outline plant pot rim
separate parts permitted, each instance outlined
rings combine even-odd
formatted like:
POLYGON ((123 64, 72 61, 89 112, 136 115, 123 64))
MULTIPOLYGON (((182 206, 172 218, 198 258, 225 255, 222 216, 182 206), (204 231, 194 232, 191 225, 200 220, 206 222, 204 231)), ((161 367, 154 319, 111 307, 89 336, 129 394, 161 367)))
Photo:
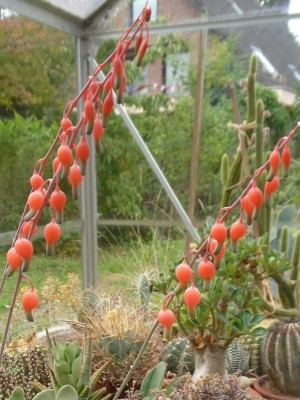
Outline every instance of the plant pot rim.
POLYGON ((300 400, 300 397, 296 397, 284 395, 275 394, 265 389, 261 386, 261 383, 268 378, 268 375, 264 375, 262 376, 257 378, 257 379, 253 384, 253 388, 259 393, 269 399, 280 400, 300 400))

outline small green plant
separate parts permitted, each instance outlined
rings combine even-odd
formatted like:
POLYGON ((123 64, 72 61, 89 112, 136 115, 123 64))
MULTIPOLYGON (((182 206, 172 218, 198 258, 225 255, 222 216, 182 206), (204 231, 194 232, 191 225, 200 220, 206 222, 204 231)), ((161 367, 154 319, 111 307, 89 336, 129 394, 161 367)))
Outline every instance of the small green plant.
MULTIPOLYGON (((92 374, 92 346, 91 339, 85 339, 83 349, 73 343, 61 343, 53 346, 50 338, 48 334, 48 343, 51 354, 49 367, 52 385, 57 395, 63 387, 70 386, 74 389, 78 399, 91 400, 95 400, 102 399, 106 389, 102 388, 96 391, 94 389, 103 371, 109 363, 105 363, 92 374)), ((109 395, 104 398, 107 399, 109 395)))
MULTIPOLYGON (((57 393, 52 389, 48 389, 44 390, 32 398, 32 400, 79 400, 79 397, 76 391, 72 386, 68 385, 65 385, 59 389, 57 393)), ((23 391, 20 387, 16 387, 8 400, 25 400, 24 393, 23 391)))

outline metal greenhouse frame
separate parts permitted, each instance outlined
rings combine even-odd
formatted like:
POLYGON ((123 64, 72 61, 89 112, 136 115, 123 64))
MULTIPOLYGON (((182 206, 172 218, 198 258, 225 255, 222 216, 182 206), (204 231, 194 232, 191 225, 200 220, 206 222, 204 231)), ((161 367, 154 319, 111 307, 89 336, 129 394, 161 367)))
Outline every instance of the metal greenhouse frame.
MULTIPOLYGON (((31 18, 72 35, 75 39, 76 47, 77 85, 79 91, 83 87, 89 75, 89 69, 95 70, 97 63, 93 57, 94 42, 105 39, 120 37, 120 31, 106 31, 101 28, 102 16, 122 1, 114 0, 0 0, 0 7, 14 11, 23 16, 31 18)), ((81 219, 82 253, 83 287, 96 286, 98 278, 97 273, 98 268, 97 249, 97 212, 95 158, 90 156, 86 176, 81 188, 81 219)), ((189 20, 183 23, 155 25, 150 29, 150 34, 162 34, 170 32, 184 32, 215 28, 233 27, 248 24, 266 23, 300 18, 300 14, 275 13, 269 12, 257 15, 224 16, 220 19, 213 18, 189 20)), ((115 104, 124 121, 148 162, 154 172, 164 188, 188 231, 195 241, 199 241, 200 237, 169 184, 122 105, 115 104)), ((103 80, 103 75, 98 78, 103 80)))

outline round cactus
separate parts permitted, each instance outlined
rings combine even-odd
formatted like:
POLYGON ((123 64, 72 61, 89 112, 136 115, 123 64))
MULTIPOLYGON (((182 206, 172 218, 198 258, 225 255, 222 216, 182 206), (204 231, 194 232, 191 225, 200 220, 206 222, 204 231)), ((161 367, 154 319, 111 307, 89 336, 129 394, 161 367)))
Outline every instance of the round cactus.
POLYGON ((300 374, 300 360, 299 356, 300 352, 300 322, 285 320, 274 323, 269 329, 262 347, 263 355, 263 361, 267 372, 276 387, 284 393, 290 395, 299 396, 300 394, 299 378, 300 374))
POLYGON ((195 356, 194 352, 190 347, 190 343, 188 339, 183 338, 179 338, 171 341, 167 343, 162 353, 161 360, 166 362, 168 371, 181 374, 188 372, 193 373, 195 365, 195 356))

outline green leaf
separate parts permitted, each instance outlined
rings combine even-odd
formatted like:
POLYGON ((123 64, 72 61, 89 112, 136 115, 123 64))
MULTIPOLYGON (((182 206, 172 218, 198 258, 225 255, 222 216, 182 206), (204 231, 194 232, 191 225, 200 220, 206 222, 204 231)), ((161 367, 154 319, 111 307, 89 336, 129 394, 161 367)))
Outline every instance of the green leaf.
POLYGON ((168 384, 165 390, 166 394, 167 397, 171 397, 172 394, 177 387, 180 382, 186 377, 183 376, 181 376, 176 378, 169 384, 168 384))
POLYGON ((251 326, 254 326, 261 322, 263 320, 264 320, 265 317, 261 314, 257 314, 253 316, 250 322, 251 326))
POLYGON ((8 400, 25 400, 24 393, 23 389, 20 387, 16 387, 13 391, 8 400))
POLYGON ((214 314, 216 318, 222 321, 228 326, 232 329, 236 330, 236 328, 233 324, 233 323, 228 320, 224 314, 217 312, 214 313, 214 314))
POLYGON ((69 385, 65 385, 58 391, 57 395, 56 400, 80 400, 76 391, 73 387, 69 385))
POLYGON ((69 343, 67 347, 64 352, 64 355, 66 360, 69 364, 73 364, 72 363, 81 352, 81 351, 80 347, 73 343, 69 343))
POLYGON ((74 360, 71 366, 71 372, 73 377, 76 382, 79 380, 81 372, 82 358, 82 356, 81 355, 74 359, 74 360))
POLYGON ((54 370, 55 376, 57 375, 70 374, 71 372, 71 366, 67 361, 61 360, 62 361, 57 361, 54 366, 54 370))
POLYGON ((81 375, 77 384, 78 385, 80 385, 82 382, 85 386, 88 385, 89 385, 91 375, 92 351, 92 347, 91 338, 89 338, 87 346, 87 349, 85 353, 85 358, 83 361, 83 365, 81 373, 81 375))
POLYGON ((259 328, 256 328, 252 330, 251 329, 251 334, 255 336, 262 336, 266 334, 267 331, 268 330, 262 327, 257 327, 259 328))
MULTIPOLYGON (((52 389, 47 389, 37 394, 32 400, 55 400, 55 391, 52 389)), ((67 400, 66 398, 65 400, 67 400)))
POLYGON ((154 396, 151 392, 151 390, 156 389, 160 390, 162 388, 163 382, 165 376, 167 364, 166 363, 162 361, 153 368, 148 371, 143 381, 141 386, 140 391, 144 397, 151 399, 155 398, 154 397, 154 396))

